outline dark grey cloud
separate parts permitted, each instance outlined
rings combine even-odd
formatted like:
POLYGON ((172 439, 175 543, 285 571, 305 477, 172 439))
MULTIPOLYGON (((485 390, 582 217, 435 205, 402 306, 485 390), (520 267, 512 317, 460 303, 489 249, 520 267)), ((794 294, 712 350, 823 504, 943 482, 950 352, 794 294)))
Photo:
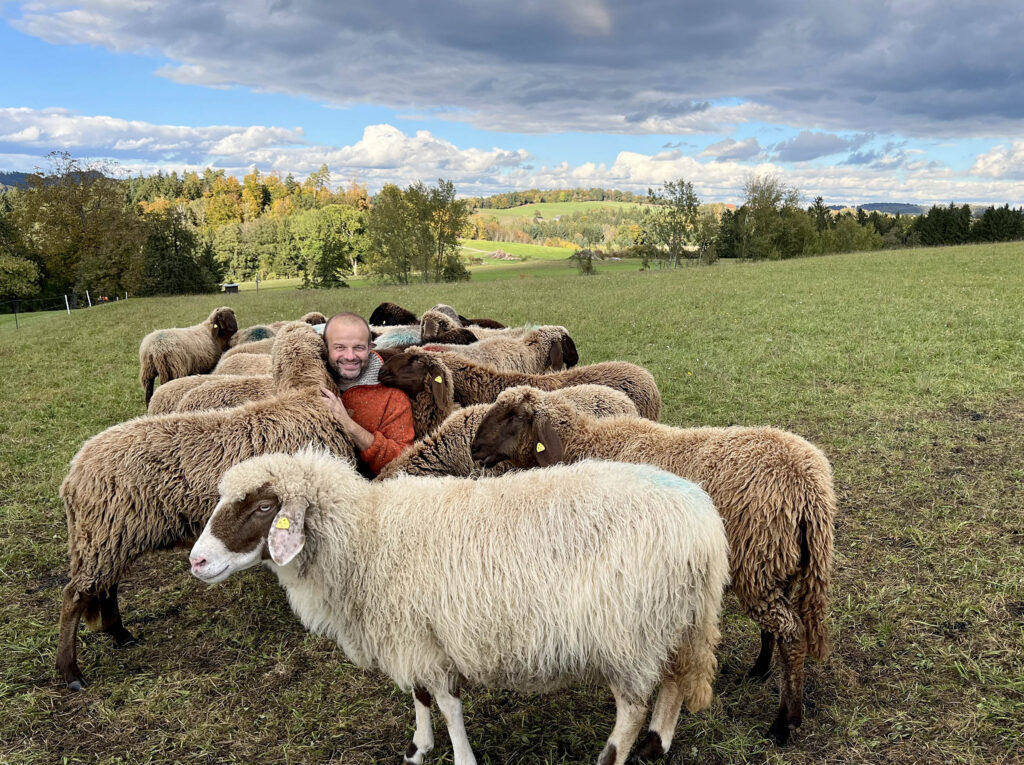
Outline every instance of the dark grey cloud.
POLYGON ((205 85, 234 85, 306 95, 332 104, 373 103, 397 108, 448 109, 451 117, 491 129, 546 131, 585 130, 668 133, 703 132, 750 118, 824 131, 896 133, 919 136, 1000 136, 1019 133, 1024 121, 1024 58, 1019 51, 1019 30, 1024 27, 1024 5, 986 0, 962 5, 933 0, 897 4, 880 0, 773 3, 766 0, 736 0, 728 5, 645 0, 626 4, 603 0, 530 0, 502 4, 465 0, 412 3, 406 0, 342 3, 326 0, 240 0, 230 3, 139 3, 132 0, 81 0, 72 11, 64 0, 37 0, 7 6, 16 28, 53 42, 98 44, 114 50, 156 53, 172 61, 165 74, 180 81, 205 85), (738 103, 760 110, 755 115, 720 108, 738 103))
POLYGON ((794 137, 775 145, 776 157, 779 161, 790 162, 808 161, 820 157, 842 153, 862 146, 871 136, 865 135, 845 137, 830 133, 819 132, 804 130, 794 137))

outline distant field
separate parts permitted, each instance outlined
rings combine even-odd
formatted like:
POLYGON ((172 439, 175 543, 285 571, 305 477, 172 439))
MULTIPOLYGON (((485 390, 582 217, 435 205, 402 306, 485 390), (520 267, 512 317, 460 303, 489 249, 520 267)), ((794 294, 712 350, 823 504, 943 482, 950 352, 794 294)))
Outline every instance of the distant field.
MULTIPOLYGON (((68 574, 66 523, 57 488, 86 438, 144 412, 136 359, 139 340, 152 328, 191 325, 225 302, 235 308, 241 326, 299 316, 309 310, 369 312, 385 299, 419 313, 441 301, 468 315, 566 325, 585 363, 622 358, 650 369, 664 397, 663 421, 675 425, 772 425, 797 432, 819 445, 833 463, 839 508, 829 623, 835 648, 828 660, 808 664, 804 722, 790 747, 778 750, 761 736, 777 708, 776 677, 763 684, 743 680, 760 646, 758 630, 727 595, 714 701, 709 711, 683 715, 666 764, 1020 763, 1024 713, 1024 330, 1024 242, 1002 245, 890 251, 639 273, 598 263, 598 276, 542 276, 565 266, 537 260, 478 271, 470 283, 314 291, 283 288, 219 295, 129 300, 87 310, 34 316, 20 330, 0 325, 0 589, 0 762, 27 765, 58 763, 399 763, 414 730, 412 700, 378 673, 354 669, 330 640, 305 633, 272 574, 254 569, 207 588, 189 575, 185 550, 171 550, 141 559, 120 587, 126 625, 140 644, 115 651, 108 637, 82 626, 79 658, 90 687, 73 695, 56 682, 54 665, 60 595, 68 574), (510 276, 493 285, 489 272, 510 276)), ((606 688, 573 687, 543 697, 469 687, 462 690, 467 731, 480 764, 561 765, 595 762, 614 719, 614 701, 606 688)), ((436 747, 424 763, 450 765, 452 753, 442 720, 435 714, 436 747)))
POLYGON ((468 240, 462 240, 461 253, 466 256, 481 257, 487 262, 491 262, 499 264, 504 261, 487 258, 486 254, 500 249, 512 255, 533 260, 564 260, 568 258, 575 252, 577 248, 550 247, 537 245, 483 240, 468 240))
POLYGON ((611 208, 620 209, 637 207, 637 203, 608 201, 606 202, 554 202, 531 204, 505 209, 480 208, 475 211, 482 215, 496 218, 500 221, 511 218, 523 218, 532 219, 538 210, 544 219, 550 220, 559 215, 566 215, 585 212, 601 208, 611 208))

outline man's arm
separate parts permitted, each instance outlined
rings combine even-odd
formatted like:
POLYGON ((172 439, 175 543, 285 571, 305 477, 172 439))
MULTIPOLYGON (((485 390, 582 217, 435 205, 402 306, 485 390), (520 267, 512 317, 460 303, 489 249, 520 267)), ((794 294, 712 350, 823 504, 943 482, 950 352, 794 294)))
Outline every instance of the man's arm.
POLYGON ((352 440, 356 448, 361 452, 370 447, 374 442, 375 436, 352 419, 344 405, 341 398, 327 388, 321 387, 321 392, 325 400, 325 403, 332 415, 346 433, 352 440))
POLYGON ((389 396, 379 430, 373 434, 372 444, 362 450, 360 456, 376 475, 388 463, 395 459, 415 442, 415 434, 410 400, 403 392, 396 389, 388 389, 389 396))

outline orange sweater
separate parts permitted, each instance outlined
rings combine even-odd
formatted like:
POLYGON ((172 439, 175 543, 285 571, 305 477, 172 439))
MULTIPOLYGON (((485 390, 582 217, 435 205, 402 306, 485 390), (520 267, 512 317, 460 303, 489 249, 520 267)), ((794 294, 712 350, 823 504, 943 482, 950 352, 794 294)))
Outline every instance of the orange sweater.
POLYGON ((379 384, 357 385, 343 392, 342 401, 356 423, 374 435, 374 440, 370 447, 360 452, 359 456, 375 475, 388 463, 398 457, 403 451, 411 446, 415 438, 411 406, 408 397, 400 390, 383 386, 379 384))

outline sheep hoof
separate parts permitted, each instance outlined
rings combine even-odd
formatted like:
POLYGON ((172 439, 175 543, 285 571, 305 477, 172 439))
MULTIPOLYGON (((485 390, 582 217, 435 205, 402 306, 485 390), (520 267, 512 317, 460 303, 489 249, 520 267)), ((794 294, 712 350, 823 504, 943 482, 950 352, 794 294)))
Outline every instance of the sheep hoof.
POLYGON ((661 736, 656 731, 650 730, 647 735, 640 743, 634 753, 629 760, 630 763, 638 763, 659 758, 665 753, 662 744, 661 736))
POLYGON ((129 632, 122 628, 120 631, 112 633, 111 632, 116 648, 120 648, 137 645, 137 639, 129 632))
POLYGON ((87 684, 81 677, 76 679, 72 680, 67 683, 67 688, 72 691, 77 692, 84 690, 84 689, 87 684))
POLYGON ((780 712, 766 733, 766 737, 772 740, 778 746, 784 746, 789 743, 792 729, 788 722, 787 716, 784 711, 780 710, 780 712))

